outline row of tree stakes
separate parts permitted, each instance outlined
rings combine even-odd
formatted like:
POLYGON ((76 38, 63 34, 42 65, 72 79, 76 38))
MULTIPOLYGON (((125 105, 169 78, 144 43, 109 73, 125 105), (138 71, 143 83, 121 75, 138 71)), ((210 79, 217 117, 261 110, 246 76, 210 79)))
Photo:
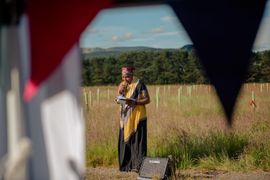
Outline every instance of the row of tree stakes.
MULTIPOLYGON (((87 109, 96 104, 99 104, 101 100, 114 100, 114 98, 118 95, 108 87, 106 90, 102 90, 102 94, 100 88, 83 88, 82 91, 83 99, 83 103, 87 109)), ((203 87, 204 87, 206 93, 210 93, 215 90, 214 89, 211 85, 189 85, 191 86, 185 85, 187 86, 181 86, 177 88, 177 102, 179 106, 181 104, 181 100, 183 96, 188 97, 193 97, 197 91, 203 87)), ((156 108, 159 108, 162 99, 165 100, 169 98, 171 94, 171 86, 169 85, 167 86, 163 86, 163 88, 159 87, 158 85, 155 89, 155 97, 154 99, 156 108), (163 94, 163 98, 162 96, 161 94, 163 94)), ((260 93, 265 92, 269 92, 269 85, 268 83, 260 84, 259 89, 258 88, 255 83, 251 83, 253 84, 245 84, 244 87, 251 91, 250 105, 255 109, 257 107, 256 103, 255 94, 255 89, 259 90, 260 93)))

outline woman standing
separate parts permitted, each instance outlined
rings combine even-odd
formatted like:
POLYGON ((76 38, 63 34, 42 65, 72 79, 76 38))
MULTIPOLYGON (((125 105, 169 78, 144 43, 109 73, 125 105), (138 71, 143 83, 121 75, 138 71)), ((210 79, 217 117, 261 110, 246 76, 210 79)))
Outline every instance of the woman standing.
POLYGON ((121 94, 127 98, 125 104, 121 104, 120 117, 119 142, 118 140, 118 151, 119 167, 120 171, 133 171, 138 172, 143 159, 147 154, 147 122, 146 109, 145 105, 150 103, 150 99, 149 94, 147 88, 143 82, 139 79, 133 77, 134 67, 122 67, 122 81, 118 88, 118 93, 121 94))

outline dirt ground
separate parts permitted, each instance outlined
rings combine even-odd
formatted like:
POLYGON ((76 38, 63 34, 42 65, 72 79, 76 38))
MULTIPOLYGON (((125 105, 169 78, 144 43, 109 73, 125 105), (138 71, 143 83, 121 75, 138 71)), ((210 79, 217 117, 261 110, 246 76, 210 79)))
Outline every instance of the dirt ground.
MULTIPOLYGON (((189 171, 177 171, 176 174, 176 179, 183 180, 237 180, 270 180, 270 172, 263 172, 263 171, 240 173, 242 172, 223 172, 213 171, 209 172, 189 171)), ((96 168, 87 168, 86 173, 85 180, 114 180, 119 179, 124 180, 137 179, 138 175, 137 173, 131 172, 121 172, 116 168, 98 167, 96 168)), ((175 178, 171 178, 172 180, 175 178)))

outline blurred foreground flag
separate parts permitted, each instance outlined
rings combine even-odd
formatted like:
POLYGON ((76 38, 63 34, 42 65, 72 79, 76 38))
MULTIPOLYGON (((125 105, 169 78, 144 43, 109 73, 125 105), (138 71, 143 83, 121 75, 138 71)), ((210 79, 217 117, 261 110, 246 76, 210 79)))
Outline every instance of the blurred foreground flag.
POLYGON ((6 1, 1 2, 0 13, 0 69, 0 130, 0 179, 26 179, 26 168, 29 158, 31 150, 31 144, 29 140, 26 136, 25 126, 25 122, 22 103, 22 86, 24 74, 26 71, 24 62, 28 62, 27 50, 28 46, 27 18, 22 15, 23 6, 22 5, 22 1, 17 1, 17 3, 13 5, 13 1, 6 1))
POLYGON ((76 42, 78 42, 81 34, 100 10, 107 7, 111 4, 110 0, 42 0, 38 1, 34 0, 29 0, 27 4, 27 14, 29 14, 31 43, 31 71, 30 78, 25 87, 24 98, 28 101, 34 96, 37 91, 40 84, 49 77, 49 76, 60 64, 66 54, 76 42))
POLYGON ((81 179, 83 175, 85 163, 84 153, 85 155, 84 121, 81 115, 80 96, 80 79, 81 75, 80 70, 80 54, 79 47, 75 44, 67 53, 63 60, 61 65, 54 72, 39 88, 39 90, 35 97, 29 102, 27 110, 29 125, 29 134, 33 142, 32 146, 34 154, 30 166, 32 179, 49 179, 53 180, 64 179, 81 179))
POLYGON ((26 113, 29 124, 28 129, 29 135, 32 141, 32 150, 34 153, 30 162, 30 179, 49 179, 53 180, 66 179, 82 179, 84 173, 85 157, 84 121, 81 115, 80 97, 81 75, 81 66, 80 51, 78 43, 81 34, 90 22, 101 9, 109 5, 109 0, 56 0, 43 0, 39 1, 29 0, 27 4, 27 14, 29 18, 31 53, 30 74, 24 92, 24 98, 27 102, 27 108, 26 113))
POLYGON ((48 179, 52 180, 67 179, 72 180, 83 178, 85 162, 84 137, 84 123, 81 112, 80 100, 81 68, 80 50, 78 44, 80 34, 100 10, 110 5, 109 0, 44 0, 38 1, 30 0, 26 1, 22 0, 11 0, 7 1, 0 1, 0 66, 1 83, 0 96, 0 164, 0 179, 36 179, 48 179), (23 92, 26 101, 21 101, 23 92))

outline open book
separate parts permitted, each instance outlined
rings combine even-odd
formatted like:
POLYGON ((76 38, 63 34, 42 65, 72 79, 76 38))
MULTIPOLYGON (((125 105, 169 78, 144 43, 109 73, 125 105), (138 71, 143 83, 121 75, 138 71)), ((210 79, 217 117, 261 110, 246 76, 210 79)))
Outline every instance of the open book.
POLYGON ((136 99, 131 98, 127 98, 121 95, 119 96, 117 96, 116 99, 117 102, 123 105, 126 104, 126 101, 136 101, 136 99))

